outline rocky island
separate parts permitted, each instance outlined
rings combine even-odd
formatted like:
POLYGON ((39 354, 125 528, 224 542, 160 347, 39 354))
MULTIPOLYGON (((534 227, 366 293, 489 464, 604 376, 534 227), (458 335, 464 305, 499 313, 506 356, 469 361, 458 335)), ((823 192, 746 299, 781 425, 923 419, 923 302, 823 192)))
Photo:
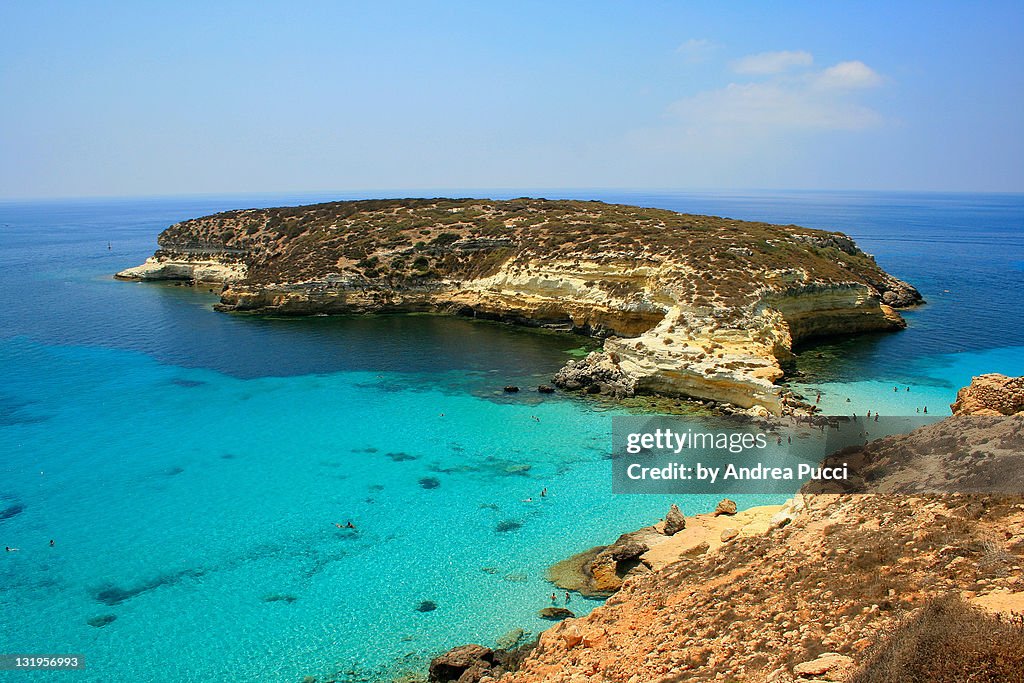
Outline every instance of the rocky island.
POLYGON ((604 350, 568 364, 554 379, 563 388, 614 394, 655 393, 719 401, 762 412, 783 413, 793 404, 777 384, 796 343, 812 337, 901 329, 906 324, 895 309, 922 302, 917 289, 882 270, 872 258, 841 233, 590 201, 556 201, 523 198, 503 201, 472 199, 408 199, 345 201, 295 207, 230 211, 176 223, 160 233, 157 253, 142 265, 119 272, 117 278, 136 280, 179 280, 222 287, 219 310, 293 315, 382 312, 443 312, 575 332, 604 339, 604 350))

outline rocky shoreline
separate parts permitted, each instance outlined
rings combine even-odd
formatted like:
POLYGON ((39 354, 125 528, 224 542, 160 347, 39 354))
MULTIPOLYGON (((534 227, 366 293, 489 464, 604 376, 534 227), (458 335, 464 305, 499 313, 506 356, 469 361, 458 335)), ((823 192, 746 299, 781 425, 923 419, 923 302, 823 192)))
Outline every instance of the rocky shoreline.
POLYGON ((478 646, 472 664, 459 669, 431 668, 430 681, 469 683, 647 682, 721 680, 791 683, 834 681, 868 683, 901 679, 943 681, 1020 681, 1024 661, 1024 481, 1017 475, 998 494, 974 495, 959 492, 980 480, 995 481, 1008 468, 1019 473, 1024 445, 1024 379, 983 374, 958 393, 953 417, 906 434, 877 440, 844 457, 860 457, 873 472, 865 492, 857 495, 814 492, 806 488, 784 505, 738 511, 733 501, 723 500, 714 512, 685 518, 674 505, 658 524, 621 535, 613 544, 592 549, 552 566, 548 579, 566 589, 610 598, 585 618, 565 618, 513 657, 478 646), (917 494, 904 473, 910 468, 927 481, 931 467, 938 465, 947 470, 944 493, 917 494), (954 435, 964 433, 970 438, 958 444, 954 435))
POLYGON ((652 394, 708 400, 775 414, 808 409, 777 384, 795 344, 810 337, 902 329, 906 324, 896 310, 923 302, 917 290, 884 271, 846 235, 792 226, 782 226, 596 202, 523 199, 505 201, 434 199, 374 200, 228 212, 177 223, 159 235, 159 250, 144 264, 116 274, 126 280, 174 280, 222 288, 219 311, 294 315, 433 311, 573 332, 603 339, 604 350, 566 365, 555 381, 564 388, 619 397, 652 394))

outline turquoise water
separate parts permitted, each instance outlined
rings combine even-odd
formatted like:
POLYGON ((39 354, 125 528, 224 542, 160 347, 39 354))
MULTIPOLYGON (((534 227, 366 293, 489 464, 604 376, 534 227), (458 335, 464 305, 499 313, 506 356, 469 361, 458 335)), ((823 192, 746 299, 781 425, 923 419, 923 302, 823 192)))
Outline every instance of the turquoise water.
MULTIPOLYGON (((214 295, 179 287, 114 282, 110 274, 151 254, 157 232, 175 220, 228 208, 319 200, 313 196, 0 204, 0 374, 0 536, 19 551, 2 555, 0 652, 84 653, 87 670, 66 675, 89 681, 180 680, 385 680, 422 668, 435 653, 470 640, 487 644, 516 627, 535 633, 550 624, 535 617, 552 591, 543 574, 548 564, 663 516, 668 497, 611 495, 610 415, 583 400, 500 391, 508 383, 531 387, 546 380, 584 340, 491 324, 423 316, 273 320, 213 313, 214 295), (351 520, 357 531, 336 528, 351 520)), ((681 194, 589 193, 600 198, 690 211, 845 229, 876 254, 884 267, 920 286, 931 304, 909 314, 910 328, 903 333, 816 344, 803 350, 795 369, 798 383, 822 394, 828 409, 910 414, 920 403, 941 410, 970 375, 990 371, 1024 374, 1019 293, 1024 280, 1020 197, 882 195, 700 196, 681 194)), ((706 510, 717 500, 694 496, 678 502, 690 513, 706 510)), ((569 608, 582 614, 600 603, 573 596, 569 608)))

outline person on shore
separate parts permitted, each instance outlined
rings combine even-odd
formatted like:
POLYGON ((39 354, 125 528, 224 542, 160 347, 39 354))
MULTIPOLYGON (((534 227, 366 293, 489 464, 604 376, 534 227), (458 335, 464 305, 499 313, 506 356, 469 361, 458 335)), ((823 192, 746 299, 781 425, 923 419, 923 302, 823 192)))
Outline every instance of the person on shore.
POLYGON ((876 412, 874 417, 874 421, 877 422, 878 422, 879 416, 877 412, 876 412))
POLYGON ((928 410, 926 405, 923 410, 923 413, 926 414, 928 413, 928 410))
POLYGON ((872 411, 870 410, 868 410, 866 416, 867 414, 867 418, 870 419, 872 415, 872 411))

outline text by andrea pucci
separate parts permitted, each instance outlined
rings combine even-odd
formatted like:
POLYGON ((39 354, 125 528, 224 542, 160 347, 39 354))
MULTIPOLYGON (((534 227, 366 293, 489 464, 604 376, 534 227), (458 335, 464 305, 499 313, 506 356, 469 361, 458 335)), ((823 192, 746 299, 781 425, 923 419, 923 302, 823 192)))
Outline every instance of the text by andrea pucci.
MULTIPOLYGON (((849 477, 848 466, 830 467, 816 467, 799 461, 795 466, 767 466, 759 460, 754 464, 744 464, 716 459, 710 465, 695 459, 691 465, 680 462, 669 462, 662 466, 645 466, 638 462, 628 463, 625 475, 632 480, 694 480, 715 484, 719 482, 775 480, 785 481, 830 480, 845 480, 849 477)), ((695 431, 691 428, 683 433, 667 428, 657 428, 652 431, 628 433, 626 450, 629 454, 638 455, 646 450, 679 455, 683 451, 697 452, 716 451, 733 455, 743 454, 751 450, 766 451, 769 447, 769 434, 762 432, 719 432, 695 431)), ((786 436, 787 447, 791 442, 791 436, 786 436)), ((777 445, 782 446, 782 439, 777 437, 777 445)))
POLYGON ((835 430, 789 421, 756 421, 740 417, 623 416, 613 418, 613 489, 616 493, 771 494, 793 494, 808 482, 834 482, 842 489, 856 473, 847 463, 834 459, 822 464, 828 454, 846 446, 863 444, 868 436, 865 430, 845 429, 848 438, 839 440, 835 430))

